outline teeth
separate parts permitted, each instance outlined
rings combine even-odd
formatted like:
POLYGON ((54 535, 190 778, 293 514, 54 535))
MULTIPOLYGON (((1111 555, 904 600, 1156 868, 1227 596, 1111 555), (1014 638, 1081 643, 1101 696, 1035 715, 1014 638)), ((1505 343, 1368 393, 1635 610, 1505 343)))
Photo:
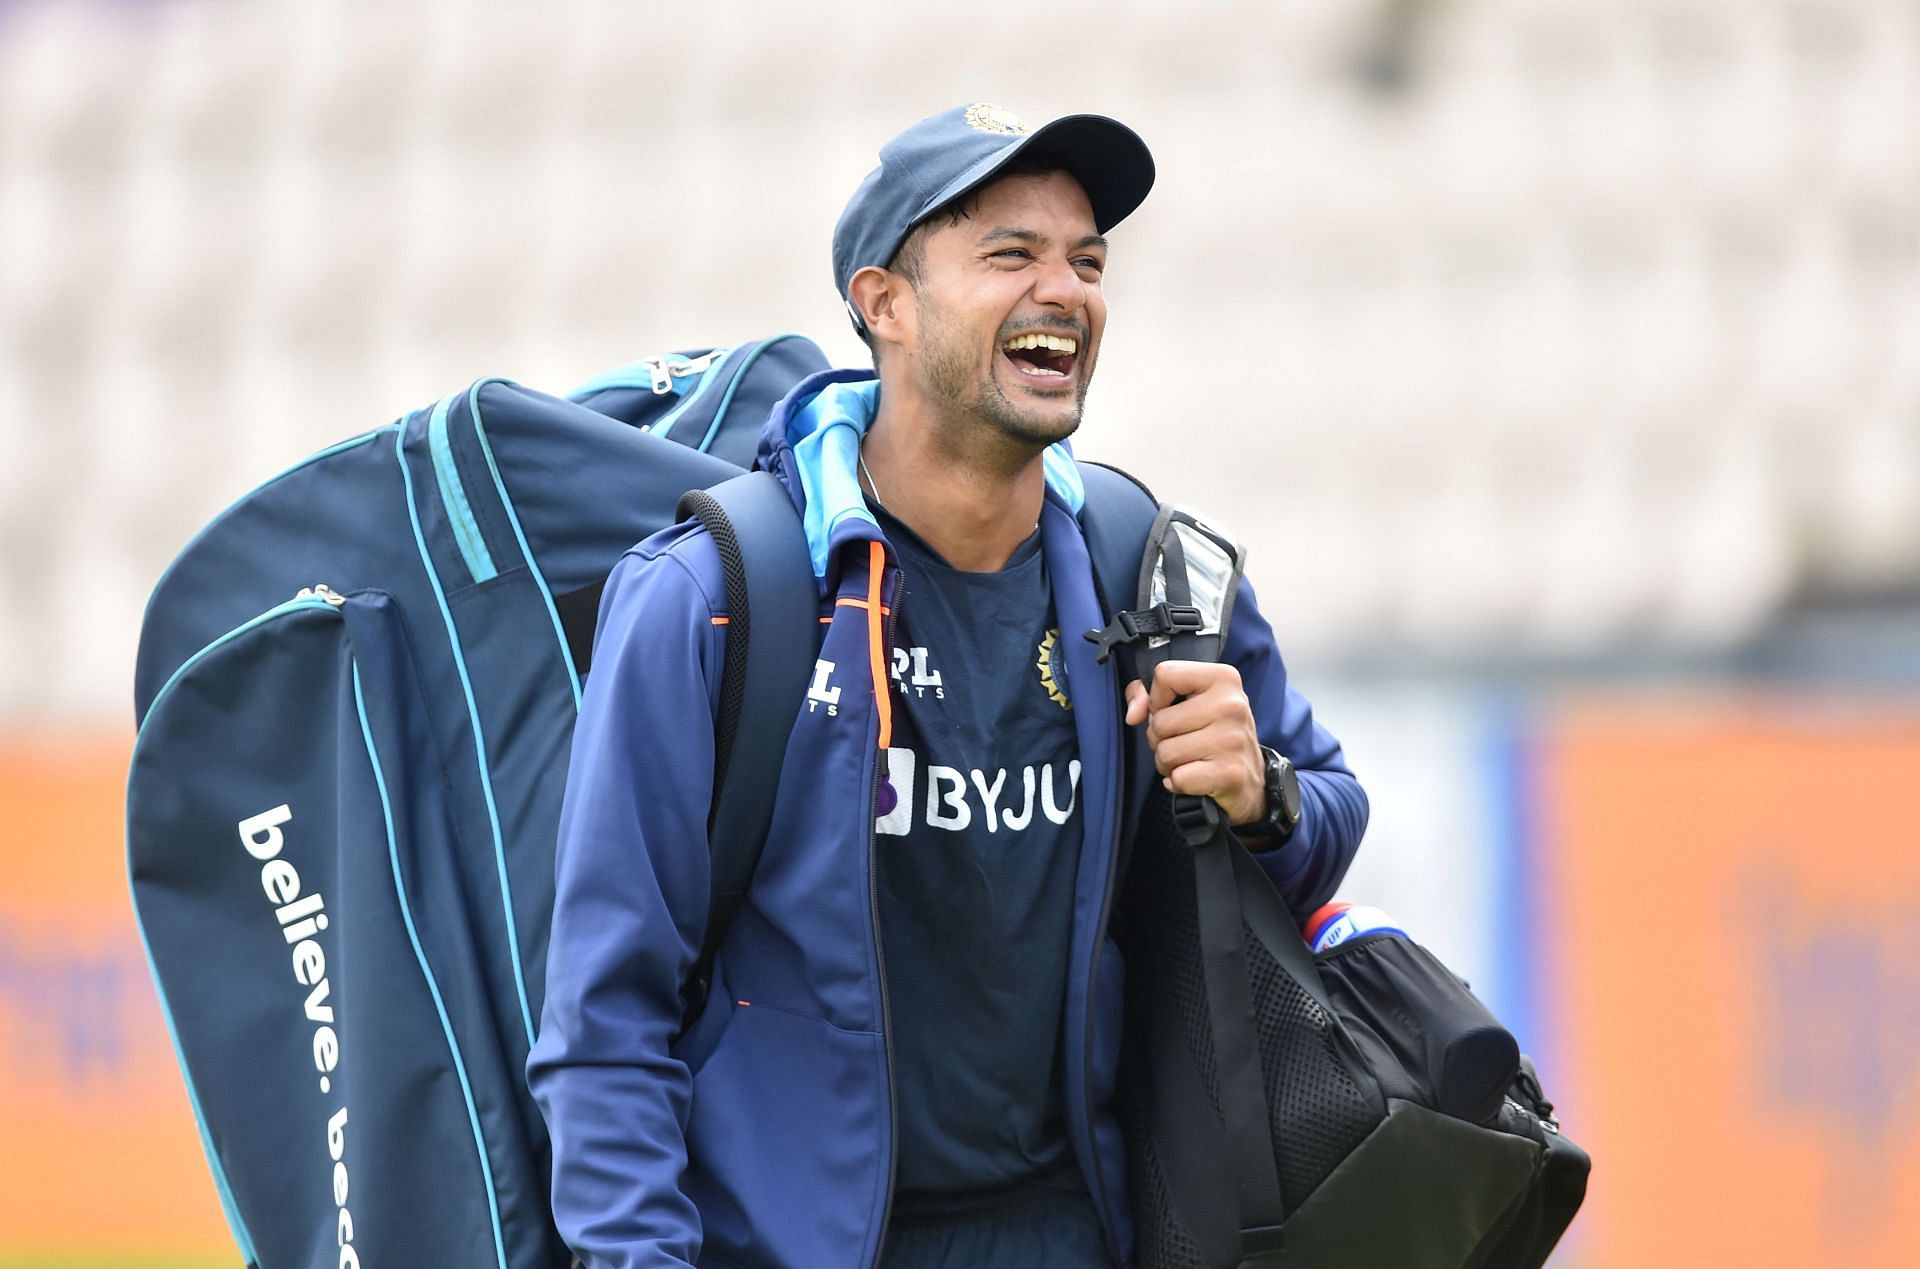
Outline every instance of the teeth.
POLYGON ((1031 333, 1016 337, 1005 344, 1004 348, 1008 351, 1042 348, 1055 352, 1071 355, 1077 351, 1077 341, 1071 338, 1057 337, 1039 333, 1031 333))

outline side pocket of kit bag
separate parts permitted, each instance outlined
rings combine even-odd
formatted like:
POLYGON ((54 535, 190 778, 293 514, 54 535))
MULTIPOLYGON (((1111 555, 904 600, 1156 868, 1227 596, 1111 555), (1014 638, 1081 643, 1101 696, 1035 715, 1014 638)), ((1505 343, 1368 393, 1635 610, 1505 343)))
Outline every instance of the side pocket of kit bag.
POLYGON ((446 1019, 452 1001, 423 961, 396 862, 408 852, 438 853, 447 826, 434 764, 423 764, 404 736, 382 724, 395 678, 363 674, 367 659, 383 659, 360 615, 388 613, 386 597, 368 591, 345 597, 316 589, 235 628, 184 663, 156 696, 140 731, 128 784, 128 856, 134 903, 210 1163, 244 1259, 269 1266, 330 1266, 340 1262, 503 1264, 490 1169, 468 1073, 446 1019))
POLYGON ((1458 978, 1427 949, 1397 934, 1375 933, 1343 944, 1315 958, 1335 1010, 1379 1038, 1408 1076, 1414 1100, 1457 1118, 1484 1125, 1496 1118, 1519 1071, 1519 1049, 1514 1038, 1458 978))
POLYGON ((325 1150, 327 1113, 315 1086, 337 1065, 336 976, 324 965, 338 894, 309 852, 328 849, 344 815, 333 748, 312 743, 309 716, 331 716, 345 689, 349 655, 337 606, 309 593, 271 608, 214 639, 181 664, 155 694, 139 731, 127 784, 127 862, 135 914, 213 1177, 243 1260, 298 1264, 316 1231, 330 1231, 335 1206, 325 1197, 331 1163, 325 1150))

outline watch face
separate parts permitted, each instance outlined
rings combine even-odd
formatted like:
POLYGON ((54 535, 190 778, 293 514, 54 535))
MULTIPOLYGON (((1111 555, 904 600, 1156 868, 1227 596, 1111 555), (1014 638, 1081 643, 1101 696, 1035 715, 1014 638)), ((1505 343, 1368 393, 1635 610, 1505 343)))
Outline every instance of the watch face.
POLYGON ((1284 758, 1278 758, 1278 789, 1270 791, 1276 808, 1289 827, 1298 823, 1301 815, 1301 798, 1299 790, 1297 775, 1291 763, 1284 758))

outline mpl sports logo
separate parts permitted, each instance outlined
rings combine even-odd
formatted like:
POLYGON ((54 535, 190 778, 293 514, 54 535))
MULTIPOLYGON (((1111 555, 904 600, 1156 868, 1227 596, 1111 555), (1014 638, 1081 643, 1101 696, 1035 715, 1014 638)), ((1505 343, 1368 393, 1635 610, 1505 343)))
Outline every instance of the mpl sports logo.
POLYGON ((823 658, 816 660, 813 677, 807 692, 807 708, 810 714, 822 710, 829 716, 836 716, 842 689, 830 682, 837 663, 823 658))
MULTIPOLYGON (((895 689, 902 697, 946 699, 944 676, 933 662, 930 648, 923 646, 894 647, 891 654, 890 675, 895 689)), ((1065 660, 1059 641, 1059 629, 1050 628, 1036 647, 1035 667, 1040 685, 1049 700, 1062 709, 1071 710, 1071 704, 1066 685, 1065 660)), ((828 716, 837 716, 841 688, 831 680, 838 667, 834 661, 816 659, 813 676, 807 694, 808 712, 824 711, 828 716)))
MULTIPOLYGON (((923 646, 893 649, 890 672, 897 690, 903 695, 945 697, 943 676, 931 664, 928 649, 923 646)), ((806 697, 809 713, 824 711, 828 716, 837 716, 842 688, 832 680, 838 666, 835 662, 822 658, 816 660, 813 676, 806 697)))
POLYGON ((931 666, 929 649, 919 646, 893 649, 891 676, 901 695, 924 697, 930 693, 934 698, 945 698, 943 678, 939 670, 931 666))

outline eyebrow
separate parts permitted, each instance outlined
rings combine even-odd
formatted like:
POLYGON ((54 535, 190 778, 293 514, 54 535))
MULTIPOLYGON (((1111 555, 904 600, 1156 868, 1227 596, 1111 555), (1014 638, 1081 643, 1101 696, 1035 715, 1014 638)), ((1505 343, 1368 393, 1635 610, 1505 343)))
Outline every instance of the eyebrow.
MULTIPOLYGON (((986 232, 978 241, 978 245, 987 246, 1006 241, 1015 241, 1038 247, 1050 245, 1051 240, 1041 233, 1030 229, 1002 226, 986 232)), ((1070 250, 1083 250, 1093 246, 1105 250, 1109 248, 1109 240, 1098 233, 1082 237, 1072 244, 1070 250)))

